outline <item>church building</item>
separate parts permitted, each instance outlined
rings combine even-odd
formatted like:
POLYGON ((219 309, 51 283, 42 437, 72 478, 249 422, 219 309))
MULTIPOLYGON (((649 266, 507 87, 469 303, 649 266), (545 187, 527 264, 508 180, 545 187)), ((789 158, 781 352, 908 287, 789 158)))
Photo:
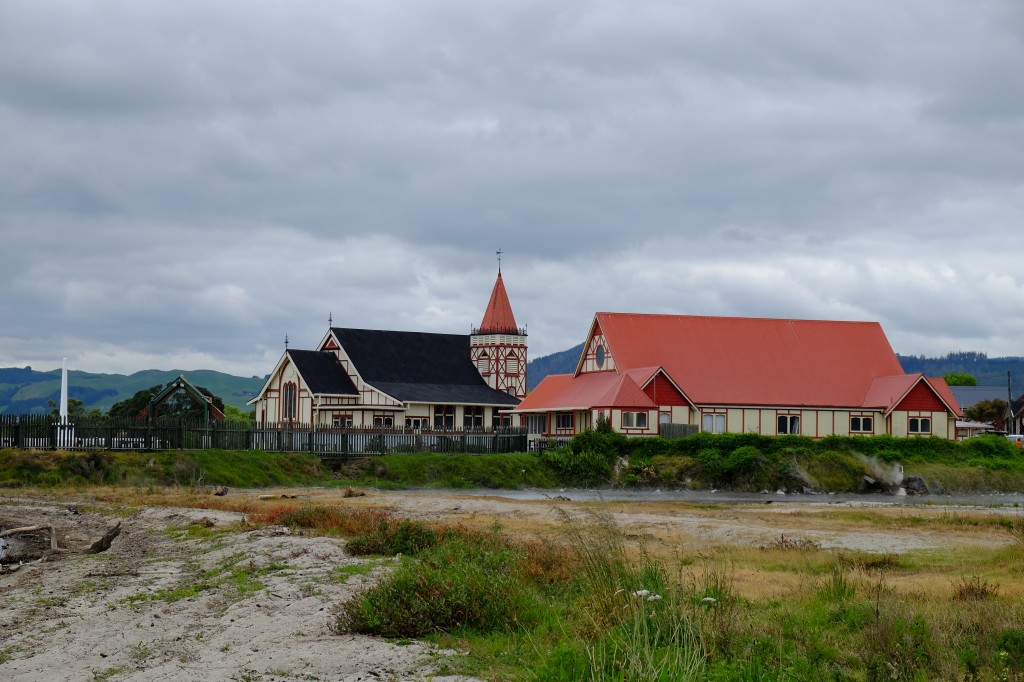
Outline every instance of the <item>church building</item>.
POLYGON ((333 427, 485 430, 510 423, 506 413, 526 396, 527 330, 517 327, 500 269, 480 325, 468 335, 330 327, 314 350, 286 349, 258 395, 247 404, 254 405, 256 421, 312 424, 333 427))

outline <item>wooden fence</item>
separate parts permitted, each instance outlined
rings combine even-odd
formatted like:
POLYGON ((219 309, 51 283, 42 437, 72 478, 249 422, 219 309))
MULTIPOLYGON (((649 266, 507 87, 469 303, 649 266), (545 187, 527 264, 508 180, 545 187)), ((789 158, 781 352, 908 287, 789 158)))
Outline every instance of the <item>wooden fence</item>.
POLYGON ((0 448, 131 450, 211 449, 282 451, 302 451, 329 457, 421 452, 457 453, 498 453, 527 451, 526 429, 516 428, 500 428, 491 430, 373 429, 343 428, 298 423, 210 422, 163 417, 152 421, 103 417, 94 417, 63 421, 47 415, 0 415, 0 448))

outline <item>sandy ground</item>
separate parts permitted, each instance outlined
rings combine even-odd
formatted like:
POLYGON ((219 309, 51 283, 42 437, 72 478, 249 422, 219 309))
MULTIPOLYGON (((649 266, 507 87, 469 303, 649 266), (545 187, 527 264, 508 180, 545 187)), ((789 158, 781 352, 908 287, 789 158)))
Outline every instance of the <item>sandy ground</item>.
MULTIPOLYGON (((42 562, 0 568, 0 680, 37 681, 68 680, 241 680, 434 680, 438 682, 468 682, 470 678, 445 674, 445 653, 421 643, 398 644, 368 637, 336 634, 331 630, 339 605, 387 569, 390 560, 348 557, 341 540, 303 536, 283 528, 221 533, 243 518, 242 514, 209 510, 150 507, 124 509, 77 500, 0 497, 0 529, 36 524, 53 524, 58 530, 60 553, 46 552, 45 533, 12 541, 6 558, 46 556, 42 562), (108 552, 86 556, 84 550, 119 520, 123 530, 108 552), (351 567, 352 578, 338 575, 337 567, 351 567)), ((784 503, 720 506, 666 503, 574 502, 553 499, 528 501, 447 493, 371 492, 364 497, 342 499, 339 490, 286 490, 307 499, 354 506, 382 506, 401 517, 485 527, 498 523, 509 533, 527 536, 555 534, 565 515, 585 519, 595 513, 607 514, 629 537, 665 554, 682 547, 760 546, 784 536, 810 540, 822 547, 881 552, 1003 546, 1010 542, 1007 535, 989 527, 939 523, 932 531, 901 523, 901 515, 1020 514, 1020 508, 905 508, 865 502, 813 505, 784 503), (893 523, 857 523, 842 516, 865 506, 893 523)), ((273 502, 258 499, 269 491, 232 491, 230 500, 252 507, 273 502)))
MULTIPOLYGON (((203 510, 145 508, 121 518, 79 504, 79 515, 67 511, 69 504, 9 499, 0 505, 0 529, 33 524, 54 524, 59 530, 59 547, 69 550, 0 574, 0 680, 52 682, 59 681, 297 680, 366 681, 407 680, 466 681, 470 678, 437 674, 445 654, 420 643, 395 644, 364 636, 340 635, 331 632, 337 607, 374 574, 353 577, 343 583, 328 579, 331 568, 367 562, 345 554, 343 541, 295 535, 283 529, 221 534, 211 538, 188 538, 185 531, 173 531, 197 522, 214 530, 242 519, 240 514, 203 510), (124 530, 108 552, 89 556, 79 553, 119 520, 124 530), (244 593, 231 577, 231 570, 255 576, 264 588, 244 593), (209 583, 195 595, 173 600, 171 590, 209 583)), ((10 550, 33 552, 13 541, 10 550)))

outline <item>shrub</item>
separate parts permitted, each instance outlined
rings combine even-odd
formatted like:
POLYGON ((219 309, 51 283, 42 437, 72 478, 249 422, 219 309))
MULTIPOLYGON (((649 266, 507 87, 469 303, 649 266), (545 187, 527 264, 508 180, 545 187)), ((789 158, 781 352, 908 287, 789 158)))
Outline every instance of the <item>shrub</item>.
POLYGON ((421 523, 408 520, 403 520, 397 524, 387 519, 381 519, 374 531, 354 538, 347 544, 347 550, 354 555, 391 555, 400 554, 414 556, 438 544, 438 534, 421 523))
POLYGON ((389 637, 421 637, 434 633, 470 630, 479 633, 515 630, 536 620, 537 599, 523 578, 521 555, 495 541, 475 542, 458 537, 449 537, 443 542, 424 552, 419 560, 405 563, 379 584, 345 603, 336 623, 338 632, 357 632, 389 637))

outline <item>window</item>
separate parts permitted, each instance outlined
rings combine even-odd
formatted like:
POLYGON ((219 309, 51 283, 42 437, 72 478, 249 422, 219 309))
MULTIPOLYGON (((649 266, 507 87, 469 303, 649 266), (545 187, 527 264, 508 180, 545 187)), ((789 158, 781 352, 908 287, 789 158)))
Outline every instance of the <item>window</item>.
POLYGON ((464 422, 463 427, 466 429, 473 429, 482 430, 483 426, 483 422, 484 408, 481 406, 467 406, 464 410, 464 422))
POLYGON ((646 428, 648 415, 647 412, 622 412, 622 424, 623 428, 646 428))
POLYGON ((477 365, 478 371, 482 374, 489 374, 489 358, 488 354, 485 350, 477 360, 477 365))
POLYGON ((910 417, 908 431, 912 434, 931 434, 931 419, 926 417, 910 417))
POLYGON ((574 413, 570 412, 556 413, 555 424, 557 430, 574 430, 574 413))
POLYGON ((434 409, 434 429, 454 429, 455 425, 455 406, 451 405, 437 405, 434 409))
POLYGON ((289 382, 284 385, 282 404, 282 416, 284 420, 288 421, 295 420, 297 413, 297 388, 295 383, 289 382))
POLYGON ((786 434, 795 435, 800 434, 800 417, 797 415, 778 415, 777 420, 777 433, 780 435, 786 434))
POLYGON ((598 345, 596 352, 596 364, 599 369, 603 368, 605 361, 605 349, 603 345, 598 345))
POLYGON ((724 433, 726 428, 726 415, 719 413, 703 414, 703 431, 711 433, 724 433))
POLYGON ((873 417, 869 416, 851 416, 850 421, 850 433, 873 433, 873 417))
POLYGON ((512 424, 512 420, 511 415, 507 414, 501 415, 495 407, 492 417, 492 425, 494 428, 505 427, 510 427, 512 424))
POLYGON ((541 434, 546 432, 546 416, 542 414, 531 414, 527 416, 527 426, 529 434, 541 434))
POLYGON ((393 416, 375 416, 373 420, 373 426, 376 428, 393 428, 393 416))
POLYGON ((353 426, 353 419, 351 415, 334 415, 332 421, 333 428, 349 428, 353 426))
POLYGON ((519 362, 517 357, 508 357, 505 362, 506 374, 514 375, 519 373, 519 362))
POLYGON ((429 419, 425 417, 414 417, 412 418, 406 418, 405 422, 406 428, 415 429, 429 428, 429 419))

